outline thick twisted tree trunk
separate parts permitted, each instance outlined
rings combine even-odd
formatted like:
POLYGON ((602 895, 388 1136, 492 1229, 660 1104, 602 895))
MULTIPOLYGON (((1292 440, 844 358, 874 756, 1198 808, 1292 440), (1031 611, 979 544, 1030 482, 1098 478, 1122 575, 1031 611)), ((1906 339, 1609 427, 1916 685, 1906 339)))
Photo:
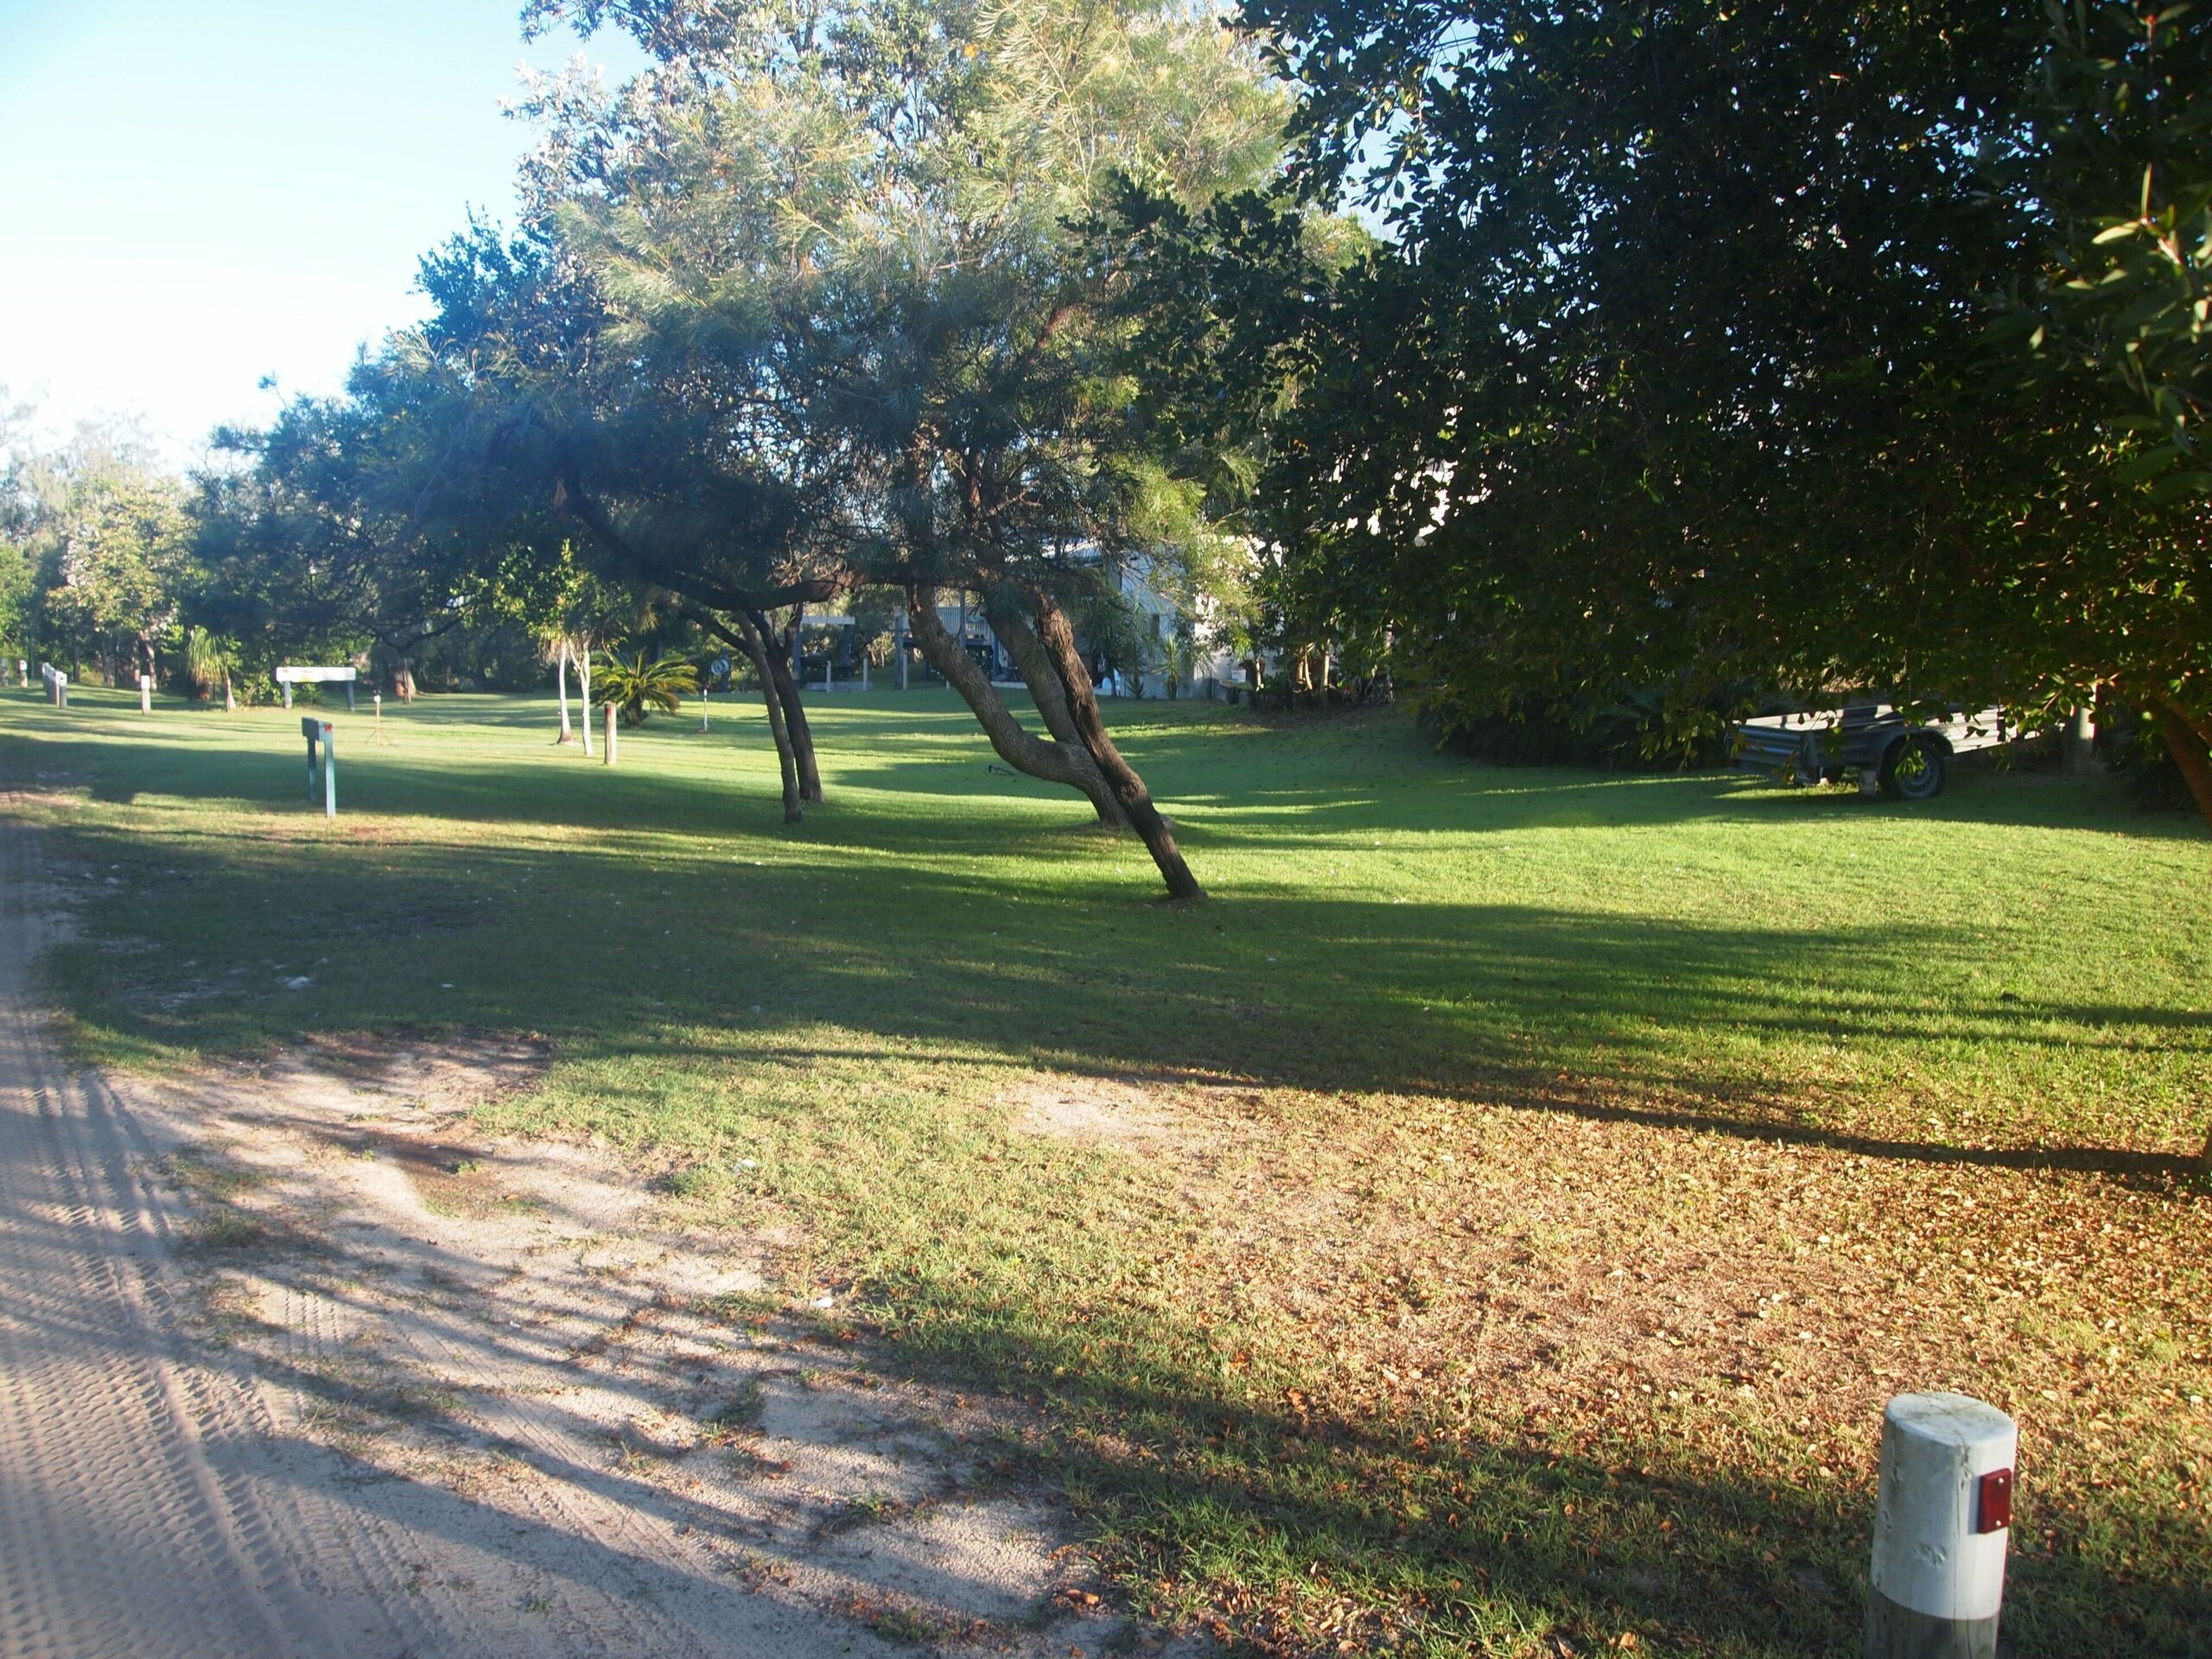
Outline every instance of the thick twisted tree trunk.
POLYGON ((794 612, 794 624, 790 640, 779 649, 777 632, 763 610, 747 611, 747 619, 768 648, 766 667, 781 708, 791 753, 797 766, 801 796, 805 800, 819 803, 823 798, 809 721, 791 671, 791 658, 798 639, 798 613, 794 612))
POLYGON ((1097 768, 1110 785, 1128 820, 1154 857, 1173 899, 1201 899, 1205 894, 1181 855, 1171 829, 1153 803, 1142 779, 1122 756, 1106 732, 1090 677, 1077 649, 1071 626, 1064 611, 1048 594, 1033 593, 1037 636, 1061 679, 1077 729, 1097 768))
POLYGON ((1101 823, 1115 828, 1128 828, 1128 820, 1117 798, 1092 760, 1074 721, 1059 675, 1027 620, 1007 607, 990 617, 991 626, 1007 647, 1049 732, 1079 769, 1097 775, 1096 786, 1085 786, 1101 823))
POLYGON ((913 639, 925 657, 971 709, 996 753, 1010 766, 1029 776, 1077 790, 1090 800, 1102 823, 1122 823, 1121 807, 1108 783, 1080 745, 1071 747, 1039 739, 1023 727, 972 658, 944 625, 937 612, 935 586, 918 582, 908 588, 909 622, 913 639))

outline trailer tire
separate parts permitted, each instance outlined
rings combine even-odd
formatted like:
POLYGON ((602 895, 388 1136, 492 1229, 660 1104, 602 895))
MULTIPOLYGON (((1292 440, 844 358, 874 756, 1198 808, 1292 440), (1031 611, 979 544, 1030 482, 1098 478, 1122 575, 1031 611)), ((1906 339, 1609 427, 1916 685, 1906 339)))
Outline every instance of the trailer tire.
POLYGON ((1890 746, 1880 760, 1878 776, 1882 793, 1891 800, 1916 802, 1932 799, 1941 793, 1947 782, 1950 760, 1949 746, 1939 737, 1924 732, 1910 734, 1890 746))

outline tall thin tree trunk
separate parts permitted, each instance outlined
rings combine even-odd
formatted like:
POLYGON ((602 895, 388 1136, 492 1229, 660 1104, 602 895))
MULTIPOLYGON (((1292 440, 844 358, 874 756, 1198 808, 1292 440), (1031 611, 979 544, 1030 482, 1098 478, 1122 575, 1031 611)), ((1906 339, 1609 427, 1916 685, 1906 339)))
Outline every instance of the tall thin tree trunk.
POLYGON ((226 664, 223 676, 225 707, 226 713, 235 712, 236 705, 230 668, 226 664))
POLYGON ((1120 753, 1106 732, 1090 677, 1076 647, 1071 626, 1064 611, 1047 594, 1034 593, 1036 633, 1058 671, 1077 728, 1095 764, 1112 787, 1130 823, 1152 855, 1173 899, 1200 899, 1205 894, 1180 854, 1171 829, 1152 802, 1142 779, 1120 753))
POLYGON ((568 745, 574 741, 567 689, 567 665, 570 650, 570 642, 564 635, 556 643, 556 683, 558 690, 559 718, 558 745, 568 745))
MULTIPOLYGON (((775 692, 780 701, 794 758, 798 766, 802 798, 819 804, 823 798, 810 728, 792 671, 797 659, 803 609, 794 608, 788 655, 782 648, 771 651, 769 663, 775 692)), ((776 641, 776 631, 764 613, 754 609, 747 615, 766 645, 776 641)))
POLYGON ((578 639, 577 662, 580 687, 580 704, 582 735, 584 753, 587 759, 594 757, 592 708, 590 688, 590 640, 588 635, 578 639))
POLYGON ((758 675, 770 730, 779 760, 782 782, 785 823, 803 823, 803 791, 791 738, 784 713, 782 700, 772 667, 772 649, 752 616, 742 611, 736 613, 741 640, 758 675))
POLYGON ((998 755, 1014 769, 1045 781, 1078 790, 1091 802, 1102 822, 1116 822, 1121 806, 1107 782, 1080 744, 1072 748, 1039 739, 1023 727, 971 656, 956 640, 937 613, 935 588, 918 582, 908 592, 913 636, 925 658, 969 706, 998 755))

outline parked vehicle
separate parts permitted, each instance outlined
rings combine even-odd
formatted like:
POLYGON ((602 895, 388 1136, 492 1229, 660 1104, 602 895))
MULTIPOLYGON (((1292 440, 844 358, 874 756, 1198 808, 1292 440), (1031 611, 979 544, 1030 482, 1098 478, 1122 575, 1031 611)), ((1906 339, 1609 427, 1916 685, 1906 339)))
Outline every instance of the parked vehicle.
POLYGON ((1865 702, 1846 705, 1843 709, 1757 717, 1739 722, 1735 729, 1734 762, 1739 769, 1767 772, 1796 785, 1840 781, 1855 774, 1862 794, 1879 793, 1893 800, 1923 801, 1936 798, 1946 785, 1955 755, 2003 744, 2012 737, 2001 712, 1993 708, 1970 716, 1955 708, 1941 721, 1911 721, 1888 702, 1865 702))

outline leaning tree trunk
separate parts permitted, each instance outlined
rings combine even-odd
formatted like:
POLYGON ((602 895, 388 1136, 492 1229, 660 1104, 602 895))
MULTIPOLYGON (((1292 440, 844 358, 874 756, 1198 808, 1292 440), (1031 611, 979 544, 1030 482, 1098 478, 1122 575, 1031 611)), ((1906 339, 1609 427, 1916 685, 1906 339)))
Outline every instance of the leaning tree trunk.
POLYGON ((734 630, 703 611, 693 610, 690 614, 717 637, 741 649, 753 665, 758 677, 781 774, 785 823, 803 823, 803 791, 791 741, 770 667, 771 645, 746 611, 734 612, 739 626, 734 630))
POLYGON ((2194 801, 2208 824, 2212 826, 2212 734, 2208 734, 2208 723, 2193 720, 2163 698, 2158 705, 2162 737, 2169 752, 2183 777, 2194 801))
POLYGON ((751 616, 741 611, 737 613, 741 642, 758 675, 770 730, 779 760, 782 783, 785 823, 803 823, 804 793, 791 737, 785 715, 782 700, 771 668, 772 649, 751 616))
POLYGON ((935 587, 918 582, 909 588, 910 627, 922 654, 971 709, 998 755, 1015 770, 1045 781, 1075 789, 1090 799, 1102 821, 1118 821, 1121 805, 1085 749, 1040 740, 1024 728, 974 659, 944 626, 937 612, 935 587))
MULTIPOLYGON (((819 804, 823 798, 810 725, 791 669, 790 655, 781 648, 769 650, 766 668, 787 728, 791 753, 797 765, 802 798, 819 804)), ((747 612, 747 621, 760 634, 765 646, 778 645, 776 632, 764 612, 756 609, 747 612)), ((795 610, 790 651, 796 652, 798 635, 798 613, 795 610)))
POLYGON ((1128 819, 1119 800, 1092 760, 1075 722, 1058 674, 1030 625, 1010 607, 1001 607, 1003 614, 992 614, 990 623, 1007 647, 1048 730, 1079 771, 1090 774, 1083 791, 1091 801, 1100 823, 1118 829, 1128 827, 1128 819))
POLYGON ((1090 677, 1077 649, 1071 627, 1065 613, 1050 596, 1040 592, 1033 594, 1036 607, 1036 631, 1065 689, 1070 709, 1086 748, 1115 792, 1131 824, 1151 853, 1173 899, 1202 899, 1205 894, 1181 855, 1171 830, 1153 803, 1142 779, 1122 756, 1106 732, 1090 677))

